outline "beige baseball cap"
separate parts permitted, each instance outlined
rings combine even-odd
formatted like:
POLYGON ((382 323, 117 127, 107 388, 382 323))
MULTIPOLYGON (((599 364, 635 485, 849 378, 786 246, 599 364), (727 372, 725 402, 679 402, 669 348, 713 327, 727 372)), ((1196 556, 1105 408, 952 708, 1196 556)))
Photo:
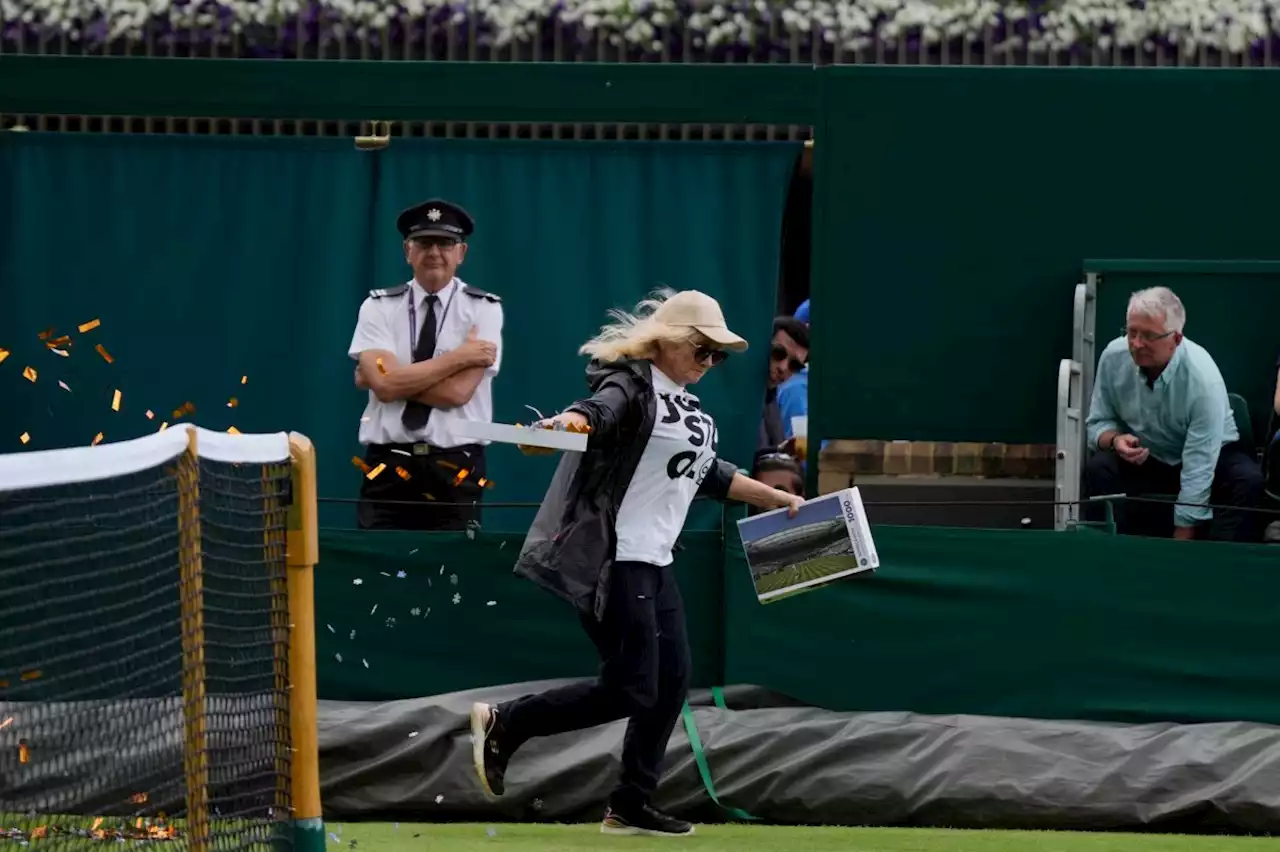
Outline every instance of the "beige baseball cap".
POLYGON ((746 340, 728 329, 721 308, 715 299, 698 291, 689 290, 679 292, 667 299, 653 314, 655 320, 673 327, 692 327, 716 344, 738 352, 744 351, 749 346, 746 340))

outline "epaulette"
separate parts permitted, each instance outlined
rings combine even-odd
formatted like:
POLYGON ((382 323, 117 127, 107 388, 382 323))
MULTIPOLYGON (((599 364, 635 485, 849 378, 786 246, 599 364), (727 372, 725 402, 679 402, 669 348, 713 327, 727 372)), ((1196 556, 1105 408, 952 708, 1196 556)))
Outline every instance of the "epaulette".
POLYGON ((483 298, 490 302, 495 303, 501 302, 501 297, 478 288, 467 285, 462 289, 465 294, 474 298, 483 298))
POLYGON ((408 288, 408 284, 402 284, 395 287, 371 290, 369 294, 371 298, 376 299, 398 296, 402 295, 408 288))

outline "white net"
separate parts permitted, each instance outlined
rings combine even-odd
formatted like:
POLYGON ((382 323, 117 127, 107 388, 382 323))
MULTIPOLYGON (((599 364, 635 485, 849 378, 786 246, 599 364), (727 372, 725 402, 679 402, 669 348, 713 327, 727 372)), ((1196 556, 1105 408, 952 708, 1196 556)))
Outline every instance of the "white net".
POLYGON ((0 456, 0 838, 67 848, 123 840, 224 850, 273 847, 289 843, 288 601, 285 562, 285 528, 289 503, 290 447, 288 434, 240 435, 182 426, 136 440, 98 446, 0 456))

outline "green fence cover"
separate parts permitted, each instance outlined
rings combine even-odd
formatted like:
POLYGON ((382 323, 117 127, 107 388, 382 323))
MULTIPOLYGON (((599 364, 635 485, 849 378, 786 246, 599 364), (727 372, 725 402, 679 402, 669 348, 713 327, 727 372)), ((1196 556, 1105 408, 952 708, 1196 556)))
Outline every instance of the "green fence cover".
MULTIPOLYGON (((187 400, 196 404, 195 420, 207 428, 304 432, 318 447, 320 496, 349 500, 358 494, 359 474, 351 464, 365 396, 354 388, 347 350, 361 300, 369 290, 408 279, 393 219, 401 208, 434 195, 455 199, 476 216, 478 231, 461 276, 503 297, 506 314, 504 368, 494 388, 497 419, 528 422, 527 404, 553 411, 587 391, 577 347, 605 321, 608 307, 631 305, 657 285, 702 289, 721 300, 729 322, 757 345, 715 372, 697 391, 721 424, 723 454, 744 466, 750 463, 763 386, 786 190, 798 143, 601 143, 401 140, 379 155, 357 152, 348 140, 29 134, 0 134, 0 269, 5 309, 0 312, 0 346, 14 353, 0 368, 7 401, 0 409, 0 451, 20 451, 19 435, 29 433, 28 450, 87 444, 101 431, 109 442, 152 432, 187 400), (36 335, 50 326, 75 338, 68 359, 49 352, 36 335), (75 327, 95 317, 103 326, 82 338, 75 327), (100 341, 115 360, 109 365, 92 350, 100 341), (35 385, 20 378, 25 365, 37 369, 35 385), (109 407, 116 389, 123 393, 119 413, 109 407)), ((555 462, 524 458, 512 447, 495 447, 490 462, 491 500, 539 500, 555 462)), ((500 510, 486 520, 505 530, 524 530, 532 511, 500 510)), ((325 505, 321 521, 330 526, 354 526, 353 505, 325 505)))

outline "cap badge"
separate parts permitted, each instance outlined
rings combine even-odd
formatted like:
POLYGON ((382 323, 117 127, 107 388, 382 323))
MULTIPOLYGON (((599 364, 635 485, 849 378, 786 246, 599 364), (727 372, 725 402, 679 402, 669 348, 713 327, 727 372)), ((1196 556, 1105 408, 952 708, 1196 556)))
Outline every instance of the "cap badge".
POLYGON ((440 220, 442 216, 441 210, 433 208, 427 213, 427 217, 433 222, 436 222, 440 220))

